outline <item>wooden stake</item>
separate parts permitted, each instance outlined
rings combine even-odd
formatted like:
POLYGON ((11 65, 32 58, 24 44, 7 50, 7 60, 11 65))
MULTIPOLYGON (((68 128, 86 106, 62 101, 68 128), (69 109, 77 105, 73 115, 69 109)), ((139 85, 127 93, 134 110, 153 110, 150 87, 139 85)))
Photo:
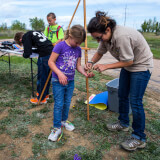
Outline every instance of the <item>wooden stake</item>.
POLYGON ((69 30, 71 24, 75 14, 79 5, 81 0, 79 0, 75 10, 73 14, 69 24, 67 30, 69 30))
POLYGON ((82 47, 80 48, 83 50, 90 50, 90 48, 82 47))
MULTIPOLYGON (((87 33, 86 18, 86 0, 83 0, 84 15, 84 27, 86 32, 85 47, 85 65, 88 61, 88 57, 87 48, 87 33)), ((86 78, 86 83, 87 97, 87 120, 89 120, 89 87, 88 78, 86 78)))
POLYGON ((39 99, 38 104, 39 105, 43 95, 48 83, 52 73, 52 70, 50 70, 48 77, 45 83, 44 87, 42 91, 39 99))

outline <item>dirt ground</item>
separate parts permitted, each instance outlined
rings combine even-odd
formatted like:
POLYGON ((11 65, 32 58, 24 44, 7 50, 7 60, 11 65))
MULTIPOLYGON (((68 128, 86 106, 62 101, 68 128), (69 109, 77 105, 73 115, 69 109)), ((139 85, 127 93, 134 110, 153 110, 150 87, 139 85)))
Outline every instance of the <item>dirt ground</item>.
MULTIPOLYGON (((32 149, 32 141, 31 137, 39 133, 44 133, 44 135, 49 135, 50 131, 49 129, 51 125, 50 125, 52 121, 52 112, 49 112, 50 118, 45 119, 42 121, 42 125, 38 126, 30 126, 29 129, 30 133, 25 137, 24 138, 12 139, 9 135, 5 134, 1 134, 0 137, 0 144, 6 144, 7 146, 4 150, 0 150, 0 160, 13 160, 11 159, 18 160, 24 160, 32 156, 33 156, 32 149), (19 157, 15 158, 11 158, 11 152, 13 145, 12 147, 13 143, 15 145, 14 149, 15 153, 21 153, 19 157)), ((86 138, 84 138, 81 134, 64 130, 64 134, 68 137, 67 141, 65 145, 61 147, 56 149, 48 150, 46 158, 54 160, 59 160, 59 155, 62 151, 66 151, 70 149, 72 149, 72 147, 83 146, 89 149, 94 149, 94 145, 86 138)), ((111 147, 111 149, 104 156, 103 160, 121 160, 122 158, 126 160, 128 159, 128 152, 125 151, 120 148, 119 145, 115 145, 111 147)), ((147 92, 147 96, 148 94, 151 96, 144 97, 148 99, 149 104, 153 104, 152 109, 153 112, 157 112, 157 106, 160 106, 160 105, 159 98, 160 95, 148 89, 147 92)), ((43 105, 40 106, 29 110, 28 109, 28 113, 32 113, 33 111, 42 109, 43 105)), ((6 115, 7 117, 7 110, 5 110, 3 115, 0 115, 0 119, 3 119, 6 115)), ((77 94, 77 97, 73 97, 71 106, 73 106, 78 96, 77 94)), ((72 122, 74 119, 74 115, 70 113, 69 118, 72 122)), ((79 91, 79 96, 81 96, 79 91)), ((159 111, 160 109, 160 107, 159 107, 159 111)))
MULTIPOLYGON (((29 127, 30 132, 26 137, 17 139, 11 139, 9 135, 3 134, 0 135, 0 144, 7 144, 7 146, 4 150, 0 150, 0 160, 11 160, 13 159, 9 156, 13 153, 11 153, 11 148, 13 148, 12 144, 15 144, 15 153, 23 153, 18 158, 14 158, 14 160, 24 160, 32 156, 33 155, 32 150, 32 141, 30 137, 41 132, 48 136, 50 132, 49 127, 50 129, 50 122, 52 122, 52 112, 49 112, 50 116, 49 115, 50 118, 45 119, 42 121, 42 125, 33 127, 29 127), (48 128, 48 130, 45 129, 48 128)), ((152 111, 155 112, 159 112, 160 110, 160 65, 160 60, 154 60, 155 65, 155 69, 154 74, 149 83, 149 85, 146 92, 148 96, 145 96, 145 97, 151 106, 152 104, 152 111), (157 105, 158 107, 159 109, 157 109, 157 105)), ((49 150, 46 157, 50 159, 57 160, 59 159, 59 153, 63 151, 71 149, 74 145, 74 147, 79 146, 84 146, 90 149, 94 149, 94 147, 92 143, 81 135, 81 134, 64 130, 64 133, 69 136, 69 138, 64 146, 60 148, 49 150)), ((105 154, 103 160, 121 160, 121 158, 128 159, 128 153, 117 146, 114 146, 105 154)), ((104 72, 104 74, 109 74, 117 78, 119 74, 119 70, 111 70, 107 72, 104 72)), ((42 104, 41 106, 28 110, 29 114, 36 110, 40 110, 43 106, 42 104)), ((7 109, 2 113, 4 114, 0 114, 0 119, 2 119, 8 115, 8 111, 7 109)), ((76 98, 82 93, 78 93, 77 97, 73 97, 71 106, 75 105, 76 98)), ((89 52, 89 59, 90 59, 95 51, 96 50, 93 50, 89 52)), ((74 115, 70 113, 69 118, 71 121, 74 120, 74 115)), ((105 58, 109 60, 110 63, 113 59, 110 56, 105 58)), ((82 62, 84 59, 84 57, 82 57, 82 62)))
MULTIPOLYGON (((8 145, 1 151, 0 149, 0 160, 13 160, 11 159, 18 160, 25 160, 32 156, 33 156, 32 149, 32 141, 31 137, 39 133, 44 133, 44 135, 48 135, 50 134, 50 130, 49 129, 51 125, 52 119, 52 112, 49 112, 50 115, 49 118, 43 120, 41 125, 39 126, 32 126, 28 127, 30 132, 25 138, 12 139, 9 135, 3 134, 0 135, 0 144, 4 144, 8 145), (11 158, 11 149, 13 144, 15 145, 14 150, 15 153, 21 153, 19 157, 15 158, 11 158)), ((89 149, 94 149, 94 145, 86 138, 84 138, 81 134, 64 130, 64 134, 68 137, 66 142, 65 145, 59 148, 50 150, 47 151, 47 156, 45 156, 49 159, 55 160, 59 160, 59 154, 63 151, 68 151, 68 150, 78 146, 83 146, 89 149)), ((105 153, 103 160, 116 160, 114 159, 120 160, 121 157, 124 157, 126 160, 129 154, 117 146, 115 146, 111 148, 111 149, 106 155, 105 153)), ((43 105, 40 106, 29 110, 28 109, 28 113, 32 113, 33 111, 42 109, 43 105)), ((72 121, 74 120, 74 115, 70 113, 69 116, 69 120, 72 121)), ((71 106, 73 106, 78 96, 77 97, 73 97, 72 100, 71 106)), ((4 115, 0 115, 0 119, 2 119, 8 115, 6 110, 4 115)), ((79 91, 79 95, 80 97, 80 93, 79 91)))

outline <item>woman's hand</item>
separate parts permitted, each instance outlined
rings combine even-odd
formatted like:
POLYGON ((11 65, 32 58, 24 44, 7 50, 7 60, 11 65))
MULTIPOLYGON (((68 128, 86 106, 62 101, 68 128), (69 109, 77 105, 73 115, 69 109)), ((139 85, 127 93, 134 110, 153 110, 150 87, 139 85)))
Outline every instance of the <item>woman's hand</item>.
POLYGON ((101 72, 107 69, 108 69, 106 64, 96 64, 93 68, 93 69, 99 71, 97 72, 101 72))
POLYGON ((65 85, 69 84, 68 83, 67 77, 62 73, 60 73, 59 72, 58 77, 60 84, 65 85))
POLYGON ((85 68, 83 69, 87 70, 87 71, 92 69, 93 65, 92 63, 86 63, 85 68))

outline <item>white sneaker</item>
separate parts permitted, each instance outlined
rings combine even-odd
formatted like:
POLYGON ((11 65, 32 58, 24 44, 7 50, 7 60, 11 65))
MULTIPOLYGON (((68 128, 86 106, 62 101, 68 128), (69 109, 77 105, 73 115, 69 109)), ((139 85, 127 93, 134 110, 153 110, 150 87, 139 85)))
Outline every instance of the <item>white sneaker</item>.
POLYGON ((61 133, 61 128, 53 128, 51 131, 50 135, 48 136, 48 140, 55 141, 57 141, 58 137, 61 133))
POLYGON ((65 130, 72 131, 75 129, 75 128, 73 124, 71 122, 67 121, 62 121, 61 124, 63 126, 67 129, 65 130))

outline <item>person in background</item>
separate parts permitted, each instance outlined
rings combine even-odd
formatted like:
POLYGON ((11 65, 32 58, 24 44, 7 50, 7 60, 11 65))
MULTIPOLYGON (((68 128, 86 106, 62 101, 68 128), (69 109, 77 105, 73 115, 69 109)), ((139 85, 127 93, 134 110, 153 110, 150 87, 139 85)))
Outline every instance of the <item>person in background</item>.
POLYGON ((100 72, 105 70, 117 68, 121 68, 120 76, 119 81, 119 88, 118 92, 119 100, 119 114, 118 121, 111 124, 107 124, 108 130, 113 131, 129 131, 129 102, 132 110, 133 117, 133 121, 132 125, 133 131, 131 137, 125 141, 121 143, 122 148, 130 151, 135 150, 138 148, 144 148, 146 145, 146 134, 144 133, 145 125, 145 115, 142 101, 144 96, 145 90, 149 81, 153 67, 153 55, 151 51, 149 46, 144 38, 141 33, 134 29, 122 26, 116 25, 116 21, 110 17, 106 15, 106 12, 97 11, 96 16, 91 19, 89 23, 87 28, 89 33, 99 42, 99 46, 91 61, 86 64, 86 69, 90 69, 92 68, 100 72), (118 62, 109 64, 94 64, 97 62, 102 58, 103 58, 103 54, 107 53, 109 50, 110 54, 118 60, 118 62))
POLYGON ((54 48, 48 63, 52 71, 52 83, 53 91, 54 103, 53 124, 53 128, 47 140, 56 141, 61 133, 61 126, 64 126, 68 131, 72 131, 75 129, 74 125, 70 122, 68 121, 68 117, 71 100, 73 94, 74 86, 74 82, 75 70, 76 70, 86 77, 91 77, 94 75, 88 74, 87 74, 83 67, 81 65, 81 48, 79 47, 81 43, 85 41, 86 35, 86 33, 84 29, 81 25, 73 25, 71 29, 67 31, 66 36, 64 41, 58 43, 54 48))
MULTIPOLYGON (((62 27, 57 24, 56 23, 56 15, 53 13, 49 13, 47 16, 47 20, 49 24, 45 29, 44 34, 51 42, 53 46, 54 46, 61 41, 62 41, 62 40, 64 37, 64 33, 62 27)), ((46 99, 49 99, 49 91, 51 80, 51 76, 48 82, 48 84, 46 88, 47 93, 46 94, 46 99)), ((41 96, 40 95, 37 91, 37 96, 41 96)))
MULTIPOLYGON (((52 44, 46 37, 42 32, 34 31, 30 31, 26 33, 20 32, 18 32, 16 33, 14 38, 15 42, 21 46, 23 46, 24 50, 23 57, 25 58, 29 58, 33 51, 34 52, 39 54, 39 55, 37 63, 38 67, 37 82, 37 98, 32 98, 31 97, 30 102, 34 104, 38 104, 39 99, 49 74, 50 69, 48 65, 48 61, 52 52, 53 46, 52 44), (34 50, 32 49, 35 48, 34 50)), ((40 103, 43 104, 47 103, 47 99, 49 98, 49 88, 50 84, 48 82, 48 84, 43 95, 40 103)))
POLYGON ((64 37, 64 33, 62 27, 57 24, 56 23, 56 15, 53 13, 49 13, 47 16, 47 20, 49 24, 45 29, 44 32, 45 36, 49 38, 48 39, 53 43, 51 44, 55 45, 61 41, 62 41, 64 37))

